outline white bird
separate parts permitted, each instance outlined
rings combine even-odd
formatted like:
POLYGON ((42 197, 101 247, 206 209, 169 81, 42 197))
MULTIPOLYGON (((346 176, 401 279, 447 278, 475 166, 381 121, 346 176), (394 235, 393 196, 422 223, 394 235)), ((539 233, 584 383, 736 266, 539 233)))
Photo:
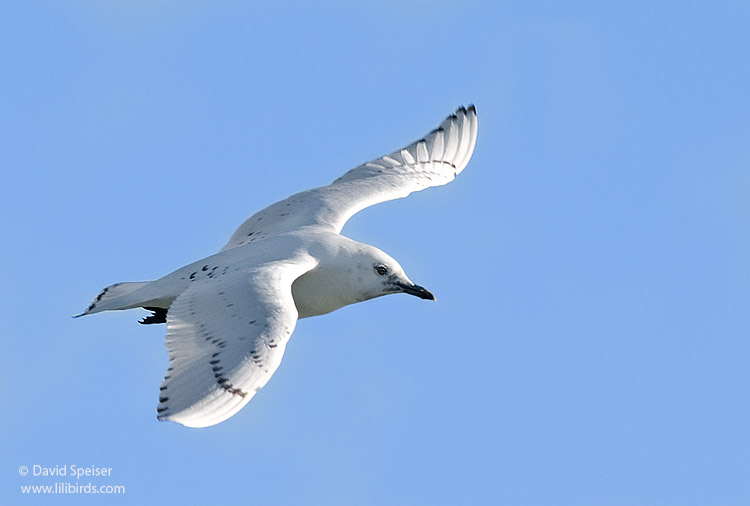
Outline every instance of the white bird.
POLYGON ((409 195, 426 188, 446 184, 465 168, 473 152, 478 131, 475 106, 461 107, 423 138, 402 149, 352 169, 329 185, 305 191, 273 204, 250 217, 234 233, 220 252, 181 268, 155 281, 118 283, 104 289, 80 316, 111 310, 121 310, 141 307, 154 312, 140 323, 166 323, 169 366, 162 384, 157 412, 158 420, 171 420, 189 427, 206 427, 220 423, 241 410, 277 370, 297 319, 328 313, 347 305, 392 293, 405 293, 433 301, 435 297, 426 289, 413 283, 396 260, 377 248, 339 235, 349 217, 369 206, 409 195))

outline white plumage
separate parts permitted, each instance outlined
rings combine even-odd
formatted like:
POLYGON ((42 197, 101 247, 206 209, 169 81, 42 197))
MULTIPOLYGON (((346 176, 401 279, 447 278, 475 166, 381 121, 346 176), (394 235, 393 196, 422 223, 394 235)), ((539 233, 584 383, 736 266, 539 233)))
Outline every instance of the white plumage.
POLYGON ((412 192, 449 183, 465 168, 473 152, 477 135, 476 109, 472 106, 467 109, 460 108, 426 136, 404 148, 354 168, 327 186, 304 191, 272 205, 248 218, 234 233, 223 249, 244 245, 253 239, 248 234, 275 234, 292 230, 308 225, 329 226, 338 234, 348 219, 361 210, 375 204, 408 196, 412 192))
POLYGON ((320 315, 353 303, 392 293, 407 293, 427 299, 435 299, 430 292, 410 281, 397 261, 373 246, 356 242, 338 234, 353 214, 373 204, 403 197, 427 187, 445 185, 465 168, 474 150, 477 133, 476 111, 473 106, 459 109, 428 135, 404 148, 354 168, 329 185, 298 193, 251 216, 238 228, 220 252, 151 282, 119 283, 103 290, 81 316, 103 311, 145 307, 155 312, 145 323, 162 323, 165 315, 168 330, 166 343, 171 361, 161 389, 157 417, 193 427, 206 427, 223 421, 238 412, 269 379, 279 365, 298 318, 320 315))

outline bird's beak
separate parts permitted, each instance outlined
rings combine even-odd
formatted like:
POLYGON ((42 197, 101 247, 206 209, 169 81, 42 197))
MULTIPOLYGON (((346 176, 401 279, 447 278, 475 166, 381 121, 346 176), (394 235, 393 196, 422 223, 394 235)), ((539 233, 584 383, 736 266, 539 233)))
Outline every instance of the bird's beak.
POLYGON ((397 285, 403 293, 413 295, 422 299, 431 300, 436 300, 434 295, 429 291, 423 287, 418 285, 412 284, 402 283, 398 283, 397 285))

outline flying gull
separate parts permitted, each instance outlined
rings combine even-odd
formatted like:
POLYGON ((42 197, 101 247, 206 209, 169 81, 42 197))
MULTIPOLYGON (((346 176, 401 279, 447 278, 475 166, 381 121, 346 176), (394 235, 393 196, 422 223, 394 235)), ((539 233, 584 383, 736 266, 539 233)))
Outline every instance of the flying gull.
POLYGON ((166 323, 169 365, 160 390, 157 419, 174 421, 189 427, 206 427, 220 423, 241 410, 277 370, 297 319, 325 314, 354 303, 393 293, 405 293, 433 301, 432 293, 411 281, 397 261, 373 246, 354 241, 339 234, 349 218, 367 206, 408 196, 412 192, 449 183, 464 169, 473 153, 477 134, 476 107, 460 108, 423 138, 406 147, 352 169, 329 185, 301 192, 261 210, 245 221, 218 253, 181 268, 155 281, 118 283, 103 289, 81 316, 105 311, 144 308, 153 313, 139 322, 145 324, 166 323))

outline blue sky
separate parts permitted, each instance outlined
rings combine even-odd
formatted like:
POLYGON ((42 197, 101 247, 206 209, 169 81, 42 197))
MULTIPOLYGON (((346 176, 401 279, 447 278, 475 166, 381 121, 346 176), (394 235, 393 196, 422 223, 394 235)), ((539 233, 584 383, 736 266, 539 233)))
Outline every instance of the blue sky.
POLYGON ((78 504, 81 496, 22 496, 20 485, 53 483, 55 479, 19 475, 19 466, 111 466, 111 477, 90 479, 95 485, 124 485, 126 494, 95 498, 112 504, 435 505, 741 505, 750 501, 749 371, 750 291, 750 93, 750 6, 745 2, 451 2, 305 3, 90 1, 28 2, 5 4, 0 20, 0 138, 3 289, 1 295, 4 352, 0 361, 1 394, 8 404, 0 423, 0 503, 78 504), (193 430, 155 421, 158 388, 167 364, 163 326, 139 326, 140 310, 73 319, 103 287, 113 282, 152 279, 216 251, 249 214, 295 192, 328 183, 351 167, 411 142, 432 128, 460 104, 477 104, 480 136, 472 162, 454 183, 366 210, 349 221, 344 234, 379 247, 398 259, 413 280, 437 294, 437 303, 392 295, 299 323, 277 375, 241 413, 213 429, 193 430))

